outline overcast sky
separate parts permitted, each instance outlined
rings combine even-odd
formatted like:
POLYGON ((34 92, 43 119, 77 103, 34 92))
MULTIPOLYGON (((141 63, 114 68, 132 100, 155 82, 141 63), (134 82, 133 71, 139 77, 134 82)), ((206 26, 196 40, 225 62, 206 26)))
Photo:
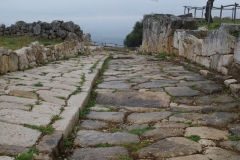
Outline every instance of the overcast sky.
MULTIPOLYGON (((109 42, 113 41, 116 43, 121 43, 125 37, 132 29, 134 23, 142 18, 144 14, 159 13, 179 15, 183 14, 184 10, 183 6, 196 6, 200 7, 205 5, 207 0, 158 0, 158 2, 149 0, 1 0, 0 19, 0 24, 2 23, 9 26, 17 21, 22 20, 29 23, 39 20, 49 22, 56 20, 72 21, 80 26, 85 33, 90 32, 92 35, 92 39, 98 41, 105 41, 109 42)), ((219 7, 223 5, 233 4, 240 0, 215 0, 214 6, 219 7)), ((230 11, 223 11, 224 16, 231 15, 230 11)), ((240 18, 240 11, 239 9, 236 16, 240 18)), ((198 11, 198 16, 200 16, 202 12, 198 11)), ((213 14, 219 15, 219 10, 217 12, 213 14)))

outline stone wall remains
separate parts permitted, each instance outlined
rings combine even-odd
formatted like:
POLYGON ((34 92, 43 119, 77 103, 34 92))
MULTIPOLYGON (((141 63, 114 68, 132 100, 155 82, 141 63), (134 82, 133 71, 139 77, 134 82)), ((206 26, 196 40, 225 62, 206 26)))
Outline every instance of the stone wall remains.
POLYGON ((158 53, 165 52, 171 54, 173 53, 180 56, 185 57, 190 60, 202 65, 209 69, 213 69, 226 75, 231 75, 236 79, 240 81, 240 39, 239 35, 240 31, 240 25, 234 24, 222 24, 218 30, 211 31, 197 30, 192 30, 196 28, 195 22, 192 18, 184 17, 188 19, 187 24, 182 16, 178 17, 170 15, 145 15, 144 18, 143 39, 142 46, 140 51, 145 52, 153 52, 158 53), (186 26, 182 25, 186 23, 186 26))
POLYGON ((72 21, 66 22, 58 20, 55 20, 50 23, 40 21, 31 23, 27 23, 23 21, 19 21, 7 28, 4 24, 0 25, 0 36, 22 36, 26 35, 31 36, 36 36, 41 38, 52 39, 58 39, 67 40, 72 39, 77 40, 81 42, 83 39, 83 32, 80 27, 79 25, 73 23, 72 21))
POLYGON ((9 49, 4 47, 0 47, 0 74, 6 74, 7 72, 11 72, 19 70, 24 70, 49 62, 62 59, 66 57, 72 57, 76 56, 79 52, 85 52, 86 49, 84 49, 84 43, 76 40, 71 40, 58 44, 44 47, 44 45, 41 45, 37 42, 32 42, 28 47, 24 47, 20 49, 13 51, 9 49))

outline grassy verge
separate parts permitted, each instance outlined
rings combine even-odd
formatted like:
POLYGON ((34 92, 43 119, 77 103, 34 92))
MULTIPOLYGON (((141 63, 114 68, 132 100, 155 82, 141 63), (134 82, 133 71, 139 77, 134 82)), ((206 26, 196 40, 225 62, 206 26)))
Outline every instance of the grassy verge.
MULTIPOLYGON (((206 26, 208 29, 209 30, 214 30, 219 29, 219 28, 221 25, 221 23, 232 23, 233 24, 234 22, 230 19, 222 19, 222 22, 219 20, 221 19, 215 19, 214 17, 213 22, 213 24, 212 22, 208 28, 208 24, 205 20, 201 20, 204 22, 202 24, 200 19, 198 22, 197 27, 198 28, 202 26, 206 26)), ((236 24, 240 24, 240 20, 236 20, 236 24)))
POLYGON ((28 36, 13 37, 7 36, 2 36, 4 37, 0 37, 0 47, 6 47, 12 50, 16 50, 28 45, 32 42, 37 41, 41 44, 45 45, 45 46, 58 44, 59 43, 64 42, 61 40, 51 40, 47 39, 39 38, 28 36))

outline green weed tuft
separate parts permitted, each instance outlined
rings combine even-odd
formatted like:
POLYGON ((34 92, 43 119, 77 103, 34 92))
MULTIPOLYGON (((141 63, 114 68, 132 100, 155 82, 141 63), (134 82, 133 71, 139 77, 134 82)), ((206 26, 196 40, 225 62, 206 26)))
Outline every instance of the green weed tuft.
POLYGON ((43 133, 44 134, 52 134, 54 131, 54 127, 53 129, 52 125, 42 126, 31 125, 25 124, 24 126, 28 128, 34 129, 39 131, 43 133))
POLYGON ((184 137, 186 138, 193 141, 197 142, 202 138, 200 136, 196 135, 190 135, 192 136, 188 136, 184 137))

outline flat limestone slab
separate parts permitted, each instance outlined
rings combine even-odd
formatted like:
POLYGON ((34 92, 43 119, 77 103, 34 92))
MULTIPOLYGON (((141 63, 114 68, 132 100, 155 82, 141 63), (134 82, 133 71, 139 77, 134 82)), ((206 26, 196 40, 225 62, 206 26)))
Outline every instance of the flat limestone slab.
POLYGON ((49 124, 51 124, 50 123, 52 119, 52 115, 46 114, 42 114, 34 112, 31 112, 19 110, 1 109, 3 110, 0 110, 0 121, 17 124, 25 124, 41 126, 45 126, 49 124))
POLYGON ((193 124, 210 125, 214 125, 219 126, 226 125, 229 123, 230 123, 238 118, 238 115, 233 113, 220 112, 216 112, 211 115, 212 114, 208 114, 192 113, 186 113, 176 114, 170 117, 169 120, 171 122, 183 122, 181 123, 192 122, 193 124))
POLYGON ((210 147, 212 148, 208 148, 205 152, 205 155, 211 159, 212 160, 238 160, 240 159, 240 155, 234 152, 223 149, 216 147, 210 147))
POLYGON ((77 137, 73 143, 85 146, 93 146, 99 144, 104 144, 106 143, 114 145, 118 145, 126 143, 139 143, 140 141, 139 137, 136 135, 131 134, 122 132, 110 133, 104 133, 91 130, 81 130, 77 133, 77 137))
POLYGON ((127 121, 131 123, 144 123, 155 122, 159 121, 168 117, 173 113, 170 112, 152 112, 148 113, 134 113, 130 114, 127 118, 127 121))
POLYGON ((35 99, 23 98, 11 96, 0 96, 0 102, 4 102, 17 103, 26 105, 29 104, 35 104, 36 100, 35 99))
POLYGON ((196 88, 201 91, 207 94, 211 94, 220 92, 224 89, 222 87, 216 84, 212 83, 209 83, 205 84, 200 84, 196 85, 196 88))
POLYGON ((201 95, 201 93, 199 91, 193 90, 187 87, 167 87, 165 88, 166 92, 168 92, 171 96, 182 97, 191 97, 201 95))
POLYGON ((229 125, 228 127, 231 132, 239 138, 240 138, 240 124, 231 124, 233 125, 229 125))
POLYGON ((113 81, 109 82, 105 82, 98 85, 98 88, 107 89, 127 89, 131 88, 131 85, 123 82, 116 81, 113 81))
POLYGON ((207 105, 215 103, 232 103, 237 101, 231 96, 226 94, 222 94, 224 95, 211 95, 199 97, 195 97, 197 98, 195 100, 196 104, 200 105, 204 104, 202 105, 207 105))
POLYGON ((167 128, 180 128, 184 129, 188 127, 189 127, 189 125, 184 123, 179 123, 171 122, 167 122, 161 123, 163 122, 159 122, 155 124, 154 127, 159 128, 164 128, 162 129, 167 128))
POLYGON ((57 104, 64 106, 65 104, 65 100, 58 98, 57 99, 58 94, 57 96, 56 92, 52 92, 47 90, 41 90, 36 92, 39 94, 39 98, 44 101, 57 104))
POLYGON ((22 104, 15 103, 5 102, 0 102, 0 108, 3 109, 10 109, 14 110, 12 109, 26 110, 30 110, 30 107, 26 106, 22 104))
POLYGON ((138 153, 139 157, 141 158, 148 157, 152 156, 157 159, 162 159, 171 157, 184 156, 185 156, 200 152, 202 151, 202 149, 201 145, 195 142, 182 137, 171 137, 173 138, 169 138, 162 140, 161 140, 147 147, 145 147, 139 150, 138 153))
POLYGON ((120 147, 116 146, 117 147, 100 148, 85 148, 79 149, 74 152, 72 158, 71 156, 71 160, 109 160, 118 159, 118 157, 122 156, 126 156, 128 155, 128 151, 124 147, 120 147))
POLYGON ((49 103, 45 102, 41 102, 41 104, 39 105, 34 105, 33 110, 32 108, 32 112, 40 113, 43 114, 58 115, 59 115, 61 111, 61 107, 63 107, 57 104, 49 103))
POLYGON ((83 127, 85 129, 98 129, 107 128, 108 126, 108 124, 104 122, 99 121, 85 120, 82 122, 81 123, 81 127, 83 127))
POLYGON ((197 154, 195 155, 193 155, 180 157, 170 158, 166 160, 210 160, 207 156, 203 155, 197 154))
POLYGON ((14 160, 14 158, 5 156, 0 156, 0 160, 14 160))
POLYGON ((30 147, 34 145, 37 141, 41 134, 39 131, 24 127, 20 125, 11 124, 2 122, 0 122, 0 148, 4 147, 4 145, 8 145, 24 147, 30 147))
POLYGON ((145 132, 146 133, 141 134, 141 137, 146 138, 153 138, 154 140, 165 139, 163 138, 174 137, 179 137, 184 135, 184 131, 183 129, 179 129, 165 128, 163 129, 162 127, 161 129, 157 129, 145 132))
POLYGON ((185 136, 197 135, 201 137, 203 139, 220 140, 225 140, 229 139, 226 137, 229 135, 228 131, 224 131, 208 127, 189 127, 191 128, 187 128, 186 131, 185 136))
POLYGON ((96 100, 98 102, 97 103, 105 105, 117 105, 126 106, 137 107, 156 108, 164 108, 169 106, 170 102, 170 96, 168 95, 164 92, 122 92, 117 92, 115 93, 99 93, 96 100))
POLYGON ((93 112, 93 111, 89 113, 86 117, 88 119, 99 120, 103 121, 107 121, 117 123, 122 123, 124 119, 124 113, 120 112, 93 112))
POLYGON ((225 142, 220 142, 220 146, 226 148, 234 150, 240 151, 240 142, 238 141, 223 141, 225 142))

